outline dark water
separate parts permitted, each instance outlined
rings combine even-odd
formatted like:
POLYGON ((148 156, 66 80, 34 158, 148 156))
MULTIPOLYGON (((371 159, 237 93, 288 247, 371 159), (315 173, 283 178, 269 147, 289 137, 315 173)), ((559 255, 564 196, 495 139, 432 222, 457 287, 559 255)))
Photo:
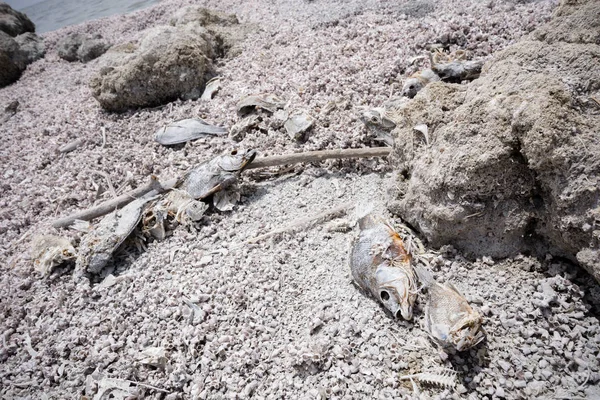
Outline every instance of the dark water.
POLYGON ((86 21, 116 14, 123 14, 150 6, 159 2, 161 0, 47 0, 19 10, 23 12, 36 24, 36 33, 42 33, 52 31, 65 26, 76 24, 86 21))

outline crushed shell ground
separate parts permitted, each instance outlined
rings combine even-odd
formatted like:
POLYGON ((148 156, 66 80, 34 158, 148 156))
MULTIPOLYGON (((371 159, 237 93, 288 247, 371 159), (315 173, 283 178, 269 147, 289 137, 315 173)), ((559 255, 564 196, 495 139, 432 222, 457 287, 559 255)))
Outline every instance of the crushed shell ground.
MULTIPOLYGON (((98 63, 67 63, 56 57, 55 42, 69 32, 98 32, 114 43, 137 39, 143 29, 168 22, 173 11, 191 2, 167 0, 154 7, 124 16, 115 16, 44 34, 49 50, 46 58, 30 65, 19 82, 0 90, 0 106, 19 100, 18 112, 0 126, 2 140, 0 197, 0 397, 8 399, 91 399, 107 386, 118 384, 138 398, 266 399, 449 398, 593 398, 599 396, 599 288, 580 268, 559 259, 538 260, 523 256, 512 259, 467 261, 450 249, 444 249, 434 262, 435 277, 453 282, 485 316, 486 343, 459 355, 440 354, 420 327, 422 311, 409 323, 395 320, 351 282, 347 259, 353 233, 340 228, 339 220, 327 221, 252 245, 237 246, 242 241, 346 202, 384 202, 391 170, 384 160, 334 161, 247 173, 241 182, 242 201, 231 213, 211 213, 197 226, 179 228, 163 242, 147 242, 145 250, 127 244, 103 275, 113 275, 88 289, 74 285, 68 268, 43 281, 34 271, 29 251, 32 236, 57 232, 50 227, 51 220, 111 198, 107 177, 119 194, 143 183, 151 173, 168 180, 189 166, 237 146, 257 149, 261 155, 375 145, 357 118, 355 106, 377 106, 400 90, 402 78, 419 69, 425 46, 448 38, 471 51, 474 57, 486 57, 512 43, 550 17, 556 2, 404 1, 205 1, 202 5, 237 14, 243 23, 256 23, 259 29, 246 39, 238 56, 217 61, 224 86, 212 101, 174 102, 159 108, 111 114, 102 111, 86 86, 98 63), (305 142, 294 141, 267 115, 237 143, 227 138, 210 138, 174 148, 161 147, 151 139, 157 128, 174 120, 197 117, 229 128, 239 121, 234 106, 243 95, 270 91, 289 101, 288 110, 305 110, 317 119, 305 142), (400 376, 450 367, 457 372, 456 388, 431 387, 416 381, 416 389, 400 376), (86 142, 71 153, 60 155, 55 149, 81 137, 86 142), (331 101, 337 105, 329 114, 320 111, 331 101), (548 285, 558 294, 551 300, 545 295, 548 285)), ((62 231, 63 235, 78 239, 75 231, 62 231)))

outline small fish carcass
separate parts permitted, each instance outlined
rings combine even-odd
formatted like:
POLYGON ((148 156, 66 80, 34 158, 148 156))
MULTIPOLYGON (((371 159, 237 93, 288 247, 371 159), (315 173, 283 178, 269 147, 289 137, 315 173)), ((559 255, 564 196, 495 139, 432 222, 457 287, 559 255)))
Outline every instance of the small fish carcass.
POLYGON ((353 278, 360 287, 382 303, 396 318, 412 319, 414 305, 417 293, 416 281, 411 262, 411 256, 405 247, 402 239, 396 230, 381 218, 372 214, 368 214, 358 220, 360 231, 352 246, 350 265, 353 278))
POLYGON ((75 259, 77 254, 70 240, 62 237, 51 235, 36 236, 32 242, 32 256, 36 270, 41 273, 41 275, 45 277, 51 274, 54 269, 60 265, 71 261, 75 259))
POLYGON ((427 290, 425 309, 425 329, 434 341, 438 343, 443 349, 454 349, 460 351, 465 351, 479 344, 485 337, 485 332, 482 327, 483 319, 481 315, 470 306, 464 296, 450 283, 440 284, 433 277, 430 271, 418 264, 414 269, 421 283, 427 290))
POLYGON ((236 186, 239 175, 254 159, 256 155, 256 150, 241 151, 235 150, 230 153, 218 156, 189 170, 180 181, 180 183, 163 198, 145 212, 143 220, 143 230, 152 234, 155 238, 162 240, 166 235, 165 226, 170 218, 176 223, 184 223, 195 222, 200 220, 209 207, 205 201, 210 199, 217 210, 222 211, 230 211, 239 200, 240 196, 236 186))
POLYGON ((370 132, 374 135, 376 140, 383 142, 389 146, 393 146, 393 137, 391 133, 397 126, 403 126, 406 120, 404 113, 404 108, 408 103, 409 99, 405 97, 399 97, 387 101, 379 107, 369 108, 363 106, 359 107, 360 113, 359 118, 370 132))
POLYGON ((199 165, 191 169, 186 175, 181 186, 188 194, 192 199, 201 200, 213 196, 213 204, 218 210, 223 211, 231 210, 240 197, 239 193, 232 189, 238 178, 240 173, 253 161, 256 155, 256 150, 241 151, 235 150, 228 154, 219 156, 205 163, 199 165))
POLYGON ((212 125, 199 118, 191 118, 173 122, 163 127, 162 127, 156 132, 154 137, 157 142, 165 146, 186 143, 186 142, 208 136, 221 136, 227 134, 227 129, 225 128, 212 125))
POLYGON ((402 95, 410 98, 414 98, 418 92, 430 83, 440 81, 441 79, 433 70, 428 68, 417 72, 408 77, 405 82, 402 88, 402 95))
POLYGON ((83 277, 86 273, 95 274, 99 274, 111 259, 114 253, 130 234, 134 231, 141 219, 143 211, 148 203, 156 198, 158 192, 152 191, 147 194, 133 201, 121 209, 114 211, 106 216, 82 238, 78 251, 76 262, 74 278, 77 280, 83 277))

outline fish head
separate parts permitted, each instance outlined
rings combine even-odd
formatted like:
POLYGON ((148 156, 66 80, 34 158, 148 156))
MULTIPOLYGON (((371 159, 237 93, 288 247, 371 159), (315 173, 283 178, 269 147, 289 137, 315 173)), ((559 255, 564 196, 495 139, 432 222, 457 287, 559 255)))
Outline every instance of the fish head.
POLYGON ((196 222, 203 218, 204 214, 205 214, 209 207, 207 203, 201 201, 193 200, 185 208, 185 212, 187 217, 192 221, 196 222))
POLYGON ((383 123, 383 110, 380 108, 372 108, 368 109, 363 109, 359 117, 362 122, 368 127, 381 127, 383 123))
POLYGON ((412 319, 413 313, 413 307, 416 297, 416 290, 414 279, 411 279, 408 272, 402 268, 398 267, 391 267, 384 263, 378 267, 376 272, 377 292, 380 300, 387 309, 397 318, 401 317, 406 320, 412 319))
POLYGON ((484 339, 485 335, 481 326, 482 324, 482 316, 477 312, 472 310, 468 313, 451 328, 449 332, 449 340, 455 347, 459 351, 463 351, 473 347, 480 343, 484 339))
POLYGON ((359 118, 368 128, 378 130, 382 130, 386 132, 393 130, 396 125, 395 123, 386 117, 386 109, 382 107, 376 107, 378 108, 362 109, 359 118))
POLYGON ((256 150, 241 150, 235 149, 229 154, 224 155, 220 157, 219 163, 219 167, 224 171, 229 172, 234 172, 241 171, 253 161, 257 154, 256 150))
POLYGON ((421 90, 424 86, 423 82, 422 82, 417 78, 408 78, 403 86, 402 91, 402 95, 409 98, 413 98, 416 96, 417 92, 421 90))

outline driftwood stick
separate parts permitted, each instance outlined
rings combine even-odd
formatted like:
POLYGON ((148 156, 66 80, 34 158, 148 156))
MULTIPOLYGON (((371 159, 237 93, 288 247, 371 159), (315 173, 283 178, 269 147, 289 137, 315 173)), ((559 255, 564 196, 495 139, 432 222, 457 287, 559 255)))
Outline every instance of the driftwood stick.
MULTIPOLYGON (((384 157, 390 154, 391 147, 379 147, 375 148, 349 149, 342 149, 315 151, 289 154, 266 157, 255 160, 246 167, 246 169, 252 169, 307 162, 314 162, 329 159, 341 159, 375 157, 384 157)), ((184 178, 177 178, 167 181, 164 185, 160 183, 156 177, 152 176, 149 182, 145 185, 89 209, 56 220, 51 224, 55 228, 63 228, 69 226, 76 220, 82 220, 87 221, 105 215, 154 190, 160 193, 166 192, 175 186, 184 178)), ((201 198, 207 197, 223 189, 230 182, 223 182, 201 198)), ((269 236, 279 233, 274 231, 269 236)), ((261 241, 264 237, 255 238, 261 241)), ((319 215, 313 218, 323 218, 319 215)), ((326 213, 330 213, 336 210, 332 210, 326 213)))
POLYGON ((343 159, 356 158, 379 157, 384 157, 390 154, 391 147, 377 147, 373 148, 347 149, 323 150, 306 152, 280 155, 265 157, 256 159, 244 169, 253 169, 290 164, 320 161, 330 159, 343 159))
POLYGON ((159 194, 169 190, 176 185, 178 179, 172 179, 163 184, 158 181, 157 177, 153 175, 148 183, 129 192, 91 208, 86 210, 81 211, 72 215, 55 220, 51 225, 55 228, 63 228, 69 226, 76 220, 82 220, 87 221, 107 214, 125 205, 134 200, 143 196, 153 190, 156 190, 159 194))
POLYGON ((247 240, 238 245, 234 245, 233 248, 241 247, 246 244, 253 244, 279 234, 293 231, 302 228, 306 228, 314 224, 324 222, 340 216, 347 212, 348 209, 352 207, 355 203, 348 202, 331 209, 323 211, 315 215, 298 219, 293 221, 289 224, 280 228, 275 229, 267 233, 247 240))

